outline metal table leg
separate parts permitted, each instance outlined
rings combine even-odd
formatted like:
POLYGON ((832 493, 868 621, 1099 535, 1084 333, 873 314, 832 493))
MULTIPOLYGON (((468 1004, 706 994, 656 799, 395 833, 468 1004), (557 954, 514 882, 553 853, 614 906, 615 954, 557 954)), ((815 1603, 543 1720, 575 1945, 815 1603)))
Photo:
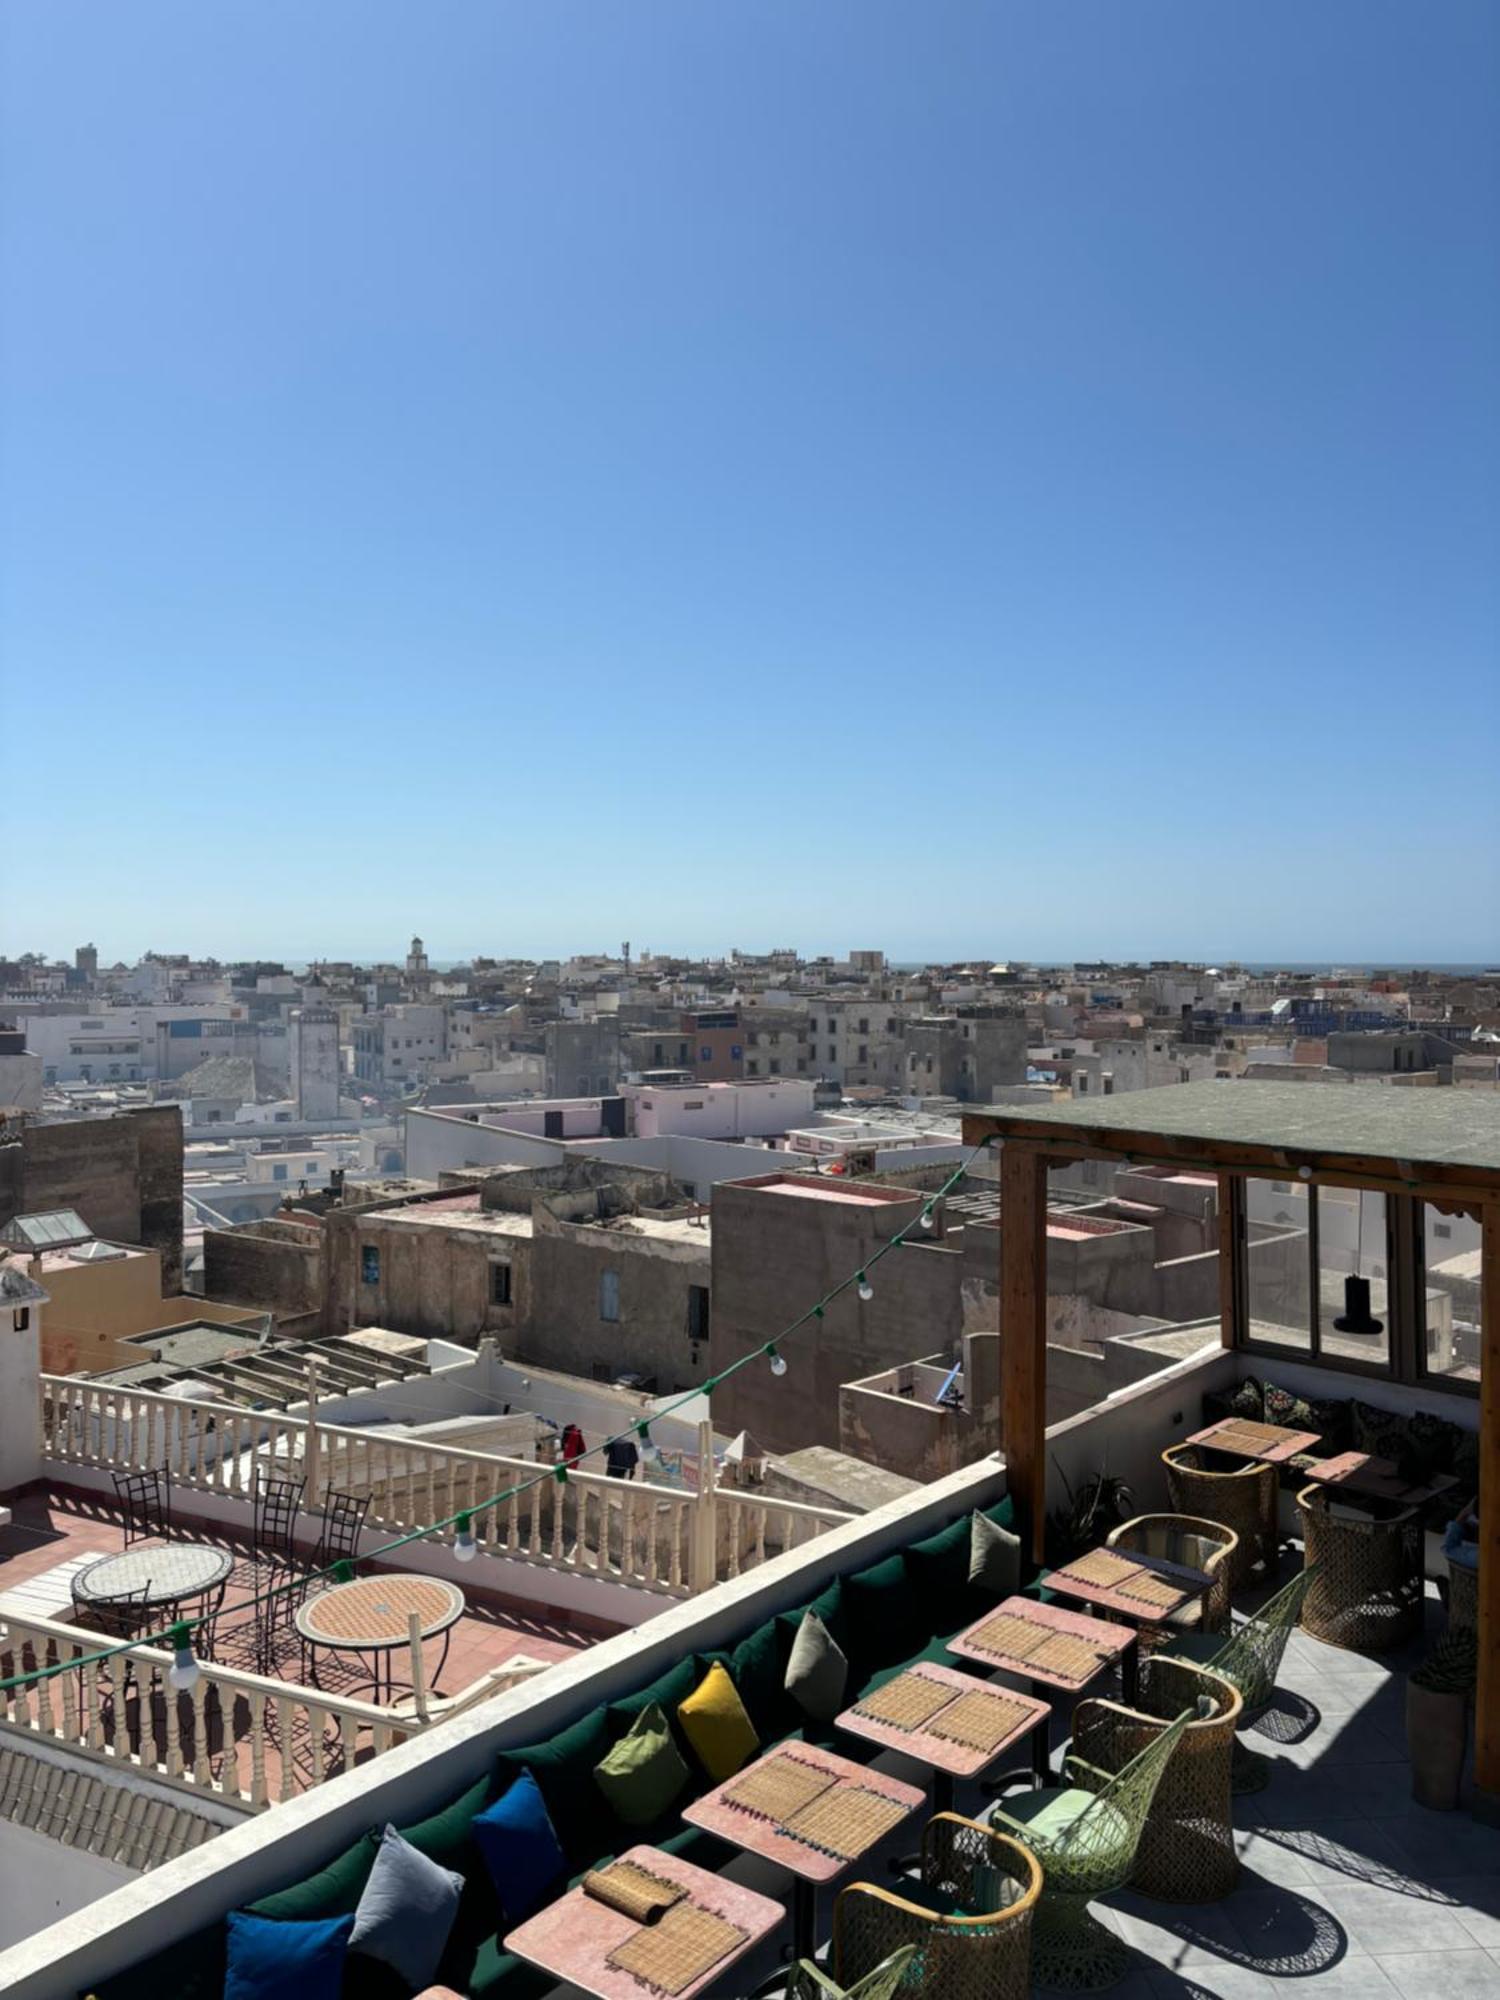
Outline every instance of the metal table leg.
POLYGON ((816 1941, 816 1891, 814 1885, 800 1876, 793 1876, 793 1958, 810 1958, 815 1955, 816 1941))

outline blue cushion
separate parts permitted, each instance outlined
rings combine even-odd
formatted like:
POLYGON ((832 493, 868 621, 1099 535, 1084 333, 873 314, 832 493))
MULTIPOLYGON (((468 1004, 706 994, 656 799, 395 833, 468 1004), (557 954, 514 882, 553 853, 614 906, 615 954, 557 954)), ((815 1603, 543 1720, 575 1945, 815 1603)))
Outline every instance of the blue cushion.
POLYGON ((349 1916, 308 1922, 279 1921, 238 1911, 228 1913, 227 1963, 223 2000, 339 2000, 353 1919, 349 1916))
POLYGON ((456 1917, 465 1877, 432 1861, 403 1838, 392 1825, 387 1825, 381 1837, 374 1864, 357 1908, 350 1943, 353 1948, 394 1968, 414 1990, 431 1985, 456 1917))
POLYGON ((473 1820, 473 1832, 509 1924, 521 1922, 545 1902, 549 1891, 568 1875, 567 1862, 535 1778, 530 1771, 523 1771, 500 1799, 473 1820))

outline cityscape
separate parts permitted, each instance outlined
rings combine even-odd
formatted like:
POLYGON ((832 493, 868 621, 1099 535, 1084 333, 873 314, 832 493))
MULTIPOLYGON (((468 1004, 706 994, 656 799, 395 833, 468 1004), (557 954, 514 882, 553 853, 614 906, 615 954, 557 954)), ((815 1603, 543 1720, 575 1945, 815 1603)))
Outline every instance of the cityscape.
POLYGON ((0 11, 0 687, 9 757, 0 796, 0 2000, 1500 2000, 1500 223, 1495 0, 1072 0, 592 0, 25 0, 0 11))

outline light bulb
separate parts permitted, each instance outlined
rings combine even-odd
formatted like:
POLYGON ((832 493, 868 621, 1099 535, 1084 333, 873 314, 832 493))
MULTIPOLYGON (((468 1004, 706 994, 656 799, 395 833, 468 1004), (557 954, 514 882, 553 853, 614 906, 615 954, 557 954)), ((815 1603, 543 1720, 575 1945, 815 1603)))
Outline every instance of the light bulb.
POLYGON ((1305 1181, 1311 1180, 1312 1176, 1312 1170, 1308 1165, 1303 1165, 1298 1168, 1299 1177, 1305 1181))
POLYGON ((173 1629, 172 1638, 175 1651, 174 1664, 169 1670, 167 1678, 170 1686, 178 1692, 191 1689, 198 1681, 200 1672, 198 1663, 192 1649, 189 1629, 184 1624, 173 1629))
POLYGON ((453 1547, 454 1557, 461 1562, 471 1562, 477 1556, 477 1543, 472 1530, 471 1515, 464 1513, 458 1517, 456 1538, 453 1547))
POLYGON ((932 1207, 930 1205, 923 1208, 920 1218, 920 1226, 925 1231, 931 1231, 934 1227, 934 1220, 932 1207))
POLYGON ((868 1303, 873 1299, 874 1289, 865 1272, 861 1271, 858 1275, 857 1288, 858 1297, 863 1302, 868 1303))
POLYGON ((785 1359, 774 1346, 768 1349, 768 1357, 772 1374, 777 1377, 781 1377, 786 1374, 788 1365, 785 1359))

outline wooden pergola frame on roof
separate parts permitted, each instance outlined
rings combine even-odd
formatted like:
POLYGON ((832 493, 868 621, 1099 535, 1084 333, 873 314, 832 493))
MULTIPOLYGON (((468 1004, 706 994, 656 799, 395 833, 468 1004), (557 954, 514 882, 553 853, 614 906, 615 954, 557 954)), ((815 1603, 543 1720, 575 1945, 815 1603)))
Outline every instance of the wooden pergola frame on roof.
POLYGON ((1000 1141, 1000 1292, 1002 1445, 1010 1490, 1034 1560, 1042 1561, 1046 1511, 1046 1224, 1049 1168, 1084 1158, 1213 1174, 1220 1184, 1220 1324, 1225 1345, 1241 1345, 1243 1304, 1235 1278, 1238 1185, 1251 1178, 1281 1179, 1293 1171, 1310 1183, 1373 1191, 1472 1215, 1481 1227, 1479 1675, 1476 1710, 1476 1779, 1483 1791, 1500 1796, 1500 1095, 1455 1091, 1396 1092, 1387 1087, 1237 1083, 1209 1082, 1033 1108, 965 1108, 962 1126, 966 1145, 1000 1141))

